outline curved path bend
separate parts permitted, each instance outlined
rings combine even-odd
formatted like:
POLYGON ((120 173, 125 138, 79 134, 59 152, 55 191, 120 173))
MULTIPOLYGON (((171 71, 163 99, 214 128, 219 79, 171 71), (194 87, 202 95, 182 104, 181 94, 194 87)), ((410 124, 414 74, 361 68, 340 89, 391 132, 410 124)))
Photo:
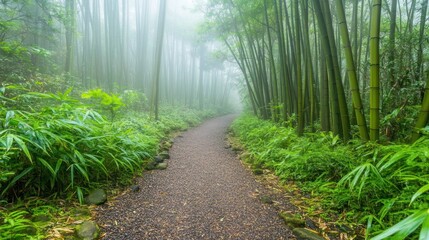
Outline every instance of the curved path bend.
POLYGON ((199 126, 183 133, 181 137, 176 138, 170 152, 171 159, 167 161, 169 165, 167 170, 147 172, 143 178, 137 179, 141 191, 135 192, 128 192, 118 198, 113 202, 98 209, 97 220, 104 232, 104 239, 228 239, 287 239, 291 234, 272 206, 262 203, 257 196, 259 189, 265 188, 256 181, 250 172, 244 168, 231 150, 226 148, 225 137, 226 132, 235 115, 229 115, 210 120, 199 126))

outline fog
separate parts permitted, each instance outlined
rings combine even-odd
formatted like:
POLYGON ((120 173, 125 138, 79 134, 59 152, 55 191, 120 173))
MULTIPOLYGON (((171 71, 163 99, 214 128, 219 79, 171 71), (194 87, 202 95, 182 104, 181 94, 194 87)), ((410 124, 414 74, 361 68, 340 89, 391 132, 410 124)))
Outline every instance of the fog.
POLYGON ((162 1, 122 0, 95 0, 91 1, 77 1, 76 10, 76 35, 73 43, 66 43, 74 46, 71 54, 72 62, 70 69, 70 74, 81 79, 85 88, 102 87, 110 91, 138 90, 143 92, 150 101, 160 101, 160 103, 177 104, 201 108, 207 107, 228 108, 232 106, 237 109, 241 107, 237 95, 236 81, 239 76, 230 73, 236 72, 237 65, 229 63, 221 52, 226 52, 216 38, 211 39, 199 33, 204 16, 200 10, 202 2, 189 0, 166 1, 166 15, 162 16, 162 1), (165 16, 165 26, 161 23, 165 16))

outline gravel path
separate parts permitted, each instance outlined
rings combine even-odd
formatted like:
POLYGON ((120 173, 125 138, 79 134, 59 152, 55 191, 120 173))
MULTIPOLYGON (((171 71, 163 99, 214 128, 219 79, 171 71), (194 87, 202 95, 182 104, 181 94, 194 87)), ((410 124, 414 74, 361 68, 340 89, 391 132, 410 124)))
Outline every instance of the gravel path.
POLYGON ((181 137, 176 138, 170 152, 171 159, 167 160, 169 165, 167 170, 147 172, 144 177, 137 180, 141 190, 137 192, 128 192, 108 204, 98 208, 97 221, 102 227, 104 234, 104 239, 233 239, 287 239, 291 234, 272 206, 261 202, 258 197, 258 192, 265 187, 255 181, 250 172, 244 168, 231 150, 225 148, 225 132, 235 116, 229 115, 209 120, 200 126, 183 133, 181 137))

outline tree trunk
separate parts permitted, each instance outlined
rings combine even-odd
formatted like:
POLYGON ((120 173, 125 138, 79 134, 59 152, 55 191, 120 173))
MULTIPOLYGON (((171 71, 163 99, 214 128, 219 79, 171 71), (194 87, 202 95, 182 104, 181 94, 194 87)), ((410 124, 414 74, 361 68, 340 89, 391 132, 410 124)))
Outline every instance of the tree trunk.
POLYGON ((341 35, 345 53, 347 68, 348 77, 350 82, 350 86, 352 95, 353 104, 356 116, 357 123, 359 127, 360 136, 362 140, 366 141, 370 139, 369 138, 363 107, 361 98, 359 90, 359 86, 357 77, 356 72, 354 59, 352 50, 345 16, 345 12, 342 0, 336 0, 336 5, 337 13, 341 35))
POLYGON ((160 0, 158 21, 157 36, 155 67, 155 76, 154 81, 155 79, 154 92, 154 105, 155 119, 159 121, 159 89, 160 79, 161 61, 163 45, 164 33, 165 24, 166 12, 166 4, 167 0, 160 0))
POLYGON ((370 35, 370 141, 378 141, 379 139, 380 110, 380 59, 379 50, 380 34, 381 4, 382 6, 381 0, 373 0, 372 4, 370 28, 371 28, 370 35))

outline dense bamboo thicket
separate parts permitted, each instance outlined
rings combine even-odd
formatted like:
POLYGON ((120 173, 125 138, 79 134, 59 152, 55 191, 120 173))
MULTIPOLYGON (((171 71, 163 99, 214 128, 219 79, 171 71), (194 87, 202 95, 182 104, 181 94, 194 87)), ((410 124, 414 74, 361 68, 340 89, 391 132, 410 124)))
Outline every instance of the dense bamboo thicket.
MULTIPOLYGON (((233 88, 229 71, 222 58, 216 56, 212 49, 213 41, 200 38, 195 31, 198 21, 185 20, 187 15, 182 2, 172 1, 168 3, 163 0, 155 1, 125 0, 121 1, 105 0, 84 1, 56 0, 38 0, 36 1, 1 1, 0 6, 1 12, 0 45, 2 54, 1 63, 1 75, 3 84, 14 84, 20 82, 30 82, 35 74, 49 74, 64 75, 58 79, 64 90, 70 87, 85 89, 101 88, 109 92, 121 93, 127 90, 132 90, 144 94, 156 111, 159 103, 178 104, 201 108, 216 105, 220 108, 226 108, 233 88)), ((43 82, 49 81, 38 79, 43 82)))
POLYGON ((216 50, 216 42, 209 38, 201 38, 195 30, 202 17, 193 13, 185 6, 189 1, 179 0, 1 0, 0 5, 0 239, 57 239, 72 238, 69 223, 91 218, 88 209, 82 214, 71 213, 78 208, 89 208, 82 205, 86 196, 95 188, 103 187, 114 193, 130 184, 135 177, 143 174, 144 170, 158 169, 160 164, 155 160, 172 145, 169 139, 173 132, 182 131, 201 122, 207 118, 232 111, 232 98, 235 94, 235 71, 216 50), (42 224, 35 219, 40 215, 45 216, 42 224))
MULTIPOLYGON (((131 183, 133 177, 160 166, 158 161, 173 143, 168 140, 171 132, 185 129, 217 114, 230 112, 241 99, 250 114, 244 114, 235 121, 230 129, 231 138, 242 143, 243 152, 241 156, 258 174, 273 173, 299 191, 295 191, 303 223, 312 217, 319 226, 317 231, 325 237, 337 229, 341 238, 406 239, 429 239, 429 151, 429 63, 428 0, 45 0, 0 0, 0 239, 50 239, 65 228, 47 233, 46 229, 56 224, 39 224, 31 221, 39 214, 49 215, 53 219, 60 215, 70 215, 63 205, 46 207, 45 202, 78 199, 81 204, 91 189, 101 186, 115 189, 131 183)), ((75 222, 67 217, 66 223, 75 222)))
POLYGON ((369 239, 427 239, 429 217, 427 208, 429 187, 427 181, 429 167, 427 153, 429 105, 428 85, 429 69, 427 13, 428 0, 364 0, 208 0, 203 7, 207 17, 204 27, 205 31, 217 35, 242 73, 241 87, 250 110, 259 118, 244 116, 237 120, 231 127, 248 152, 242 156, 254 169, 265 168, 270 169, 284 181, 297 183, 311 198, 302 197, 312 206, 304 212, 310 216, 340 223, 344 221, 353 225, 343 238, 350 239, 362 234, 369 239), (330 215, 326 212, 331 211, 336 214, 330 215))
POLYGON ((355 134, 365 141, 409 139, 414 131, 414 141, 418 136, 418 131, 427 124, 427 111, 423 110, 428 101, 423 98, 428 69, 427 62, 428 54, 423 50, 427 48, 427 0, 361 1, 356 0, 344 1, 293 0, 289 1, 273 0, 244 1, 240 0, 210 0, 205 6, 207 21, 205 30, 217 33, 235 59, 243 74, 243 85, 248 90, 247 99, 255 114, 265 119, 272 119, 276 121, 285 121, 293 118, 296 123, 298 134, 302 134, 307 127, 309 132, 317 129, 332 131, 346 140, 355 134), (416 125, 415 121, 418 115, 420 120, 416 125), (422 102, 423 109, 418 114, 422 102))

